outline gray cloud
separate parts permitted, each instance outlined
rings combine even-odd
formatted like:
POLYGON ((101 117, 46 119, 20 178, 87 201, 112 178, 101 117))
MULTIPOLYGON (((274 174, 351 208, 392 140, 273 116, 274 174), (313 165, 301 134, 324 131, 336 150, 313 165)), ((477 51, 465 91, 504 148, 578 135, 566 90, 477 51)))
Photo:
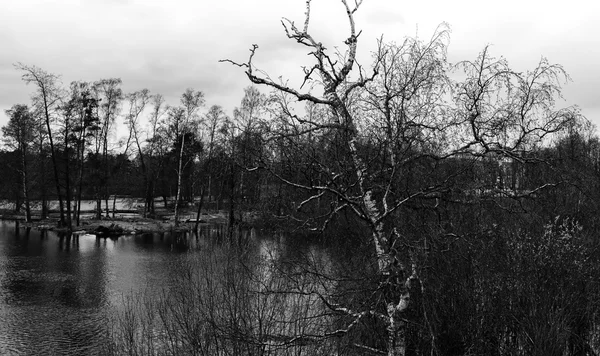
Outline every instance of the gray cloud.
MULTIPOLYGON (((305 1, 278 1, 272 0, 238 1, 234 0, 204 1, 97 0, 49 2, 42 0, 30 0, 4 3, 0 19, 0 126, 7 121, 3 111, 17 103, 28 103, 32 87, 25 86, 11 64, 18 62, 35 65, 62 76, 65 84, 73 80, 95 81, 102 78, 121 77, 125 92, 148 88, 153 92, 163 94, 170 103, 176 104, 181 93, 188 87, 204 91, 208 105, 221 104, 229 111, 240 102, 244 87, 250 85, 242 69, 218 62, 219 58, 247 61, 250 46, 255 42, 260 46, 255 58, 256 65, 276 78, 280 75, 294 83, 302 81, 301 65, 310 65, 307 48, 297 46, 285 37, 280 21, 281 17, 288 17, 299 26, 303 23, 305 1)), ((553 62, 562 63, 575 80, 564 89, 569 103, 579 103, 587 116, 598 114, 598 105, 594 95, 600 76, 596 63, 600 62, 599 41, 595 35, 600 31, 600 26, 589 15, 594 11, 583 11, 574 5, 566 9, 559 9, 542 2, 532 5, 512 0, 493 9, 485 9, 478 2, 459 0, 453 2, 401 3, 394 0, 365 1, 357 16, 357 28, 362 30, 360 63, 368 65, 378 37, 385 33, 385 40, 402 41, 404 36, 417 34, 427 38, 441 21, 448 21, 452 27, 450 60, 474 59, 485 44, 492 43, 493 54, 506 56, 516 69, 524 70, 536 64, 543 53, 553 62)), ((347 37, 348 24, 339 1, 313 1, 311 29, 314 36, 332 50, 337 46, 344 50, 343 40, 347 37)))

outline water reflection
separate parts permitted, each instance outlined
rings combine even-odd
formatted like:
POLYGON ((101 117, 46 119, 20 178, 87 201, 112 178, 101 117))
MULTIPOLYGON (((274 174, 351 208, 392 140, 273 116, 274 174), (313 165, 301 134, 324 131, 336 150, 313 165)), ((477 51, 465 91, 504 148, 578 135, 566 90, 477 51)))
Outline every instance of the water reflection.
POLYGON ((79 252, 78 243, 74 239, 24 228, 19 228, 18 224, 0 223, 0 256, 2 268, 0 272, 0 308, 2 315, 0 326, 0 354, 75 354, 88 353, 98 344, 104 318, 101 306, 106 305, 105 280, 98 275, 103 268, 103 256, 92 250, 87 253, 79 252))
MULTIPOLYGON (((176 286, 181 279, 176 277, 188 271, 191 262, 213 253, 226 243, 228 235, 226 228, 219 226, 202 226, 197 234, 160 233, 124 236, 116 240, 98 239, 92 235, 74 236, 47 231, 38 231, 24 228, 17 223, 0 221, 0 354, 65 355, 102 354, 101 347, 109 315, 123 308, 123 295, 134 295, 141 292, 159 293, 176 286)), ((240 241, 244 241, 245 256, 251 260, 268 260, 276 262, 283 259, 292 260, 301 256, 312 256, 325 253, 317 244, 286 241, 286 237, 279 234, 267 234, 263 236, 254 230, 241 231, 240 241)))

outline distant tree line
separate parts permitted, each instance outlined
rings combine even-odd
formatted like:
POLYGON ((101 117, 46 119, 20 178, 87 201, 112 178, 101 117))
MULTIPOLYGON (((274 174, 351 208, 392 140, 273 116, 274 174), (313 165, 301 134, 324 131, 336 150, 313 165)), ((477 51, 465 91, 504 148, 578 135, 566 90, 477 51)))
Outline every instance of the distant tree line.
POLYGON ((204 92, 191 89, 184 90, 178 105, 168 105, 161 94, 152 94, 146 89, 130 93, 123 93, 121 80, 116 78, 104 79, 94 82, 73 82, 66 88, 57 76, 37 67, 18 64, 17 69, 22 72, 23 81, 34 88, 31 104, 17 104, 5 112, 10 120, 2 130, 3 148, 0 152, 0 160, 7 168, 4 183, 0 188, 0 198, 13 202, 17 212, 24 211, 27 222, 32 218, 32 209, 39 211, 42 219, 48 217, 48 206, 50 199, 58 202, 61 225, 71 227, 80 223, 81 199, 96 200, 96 218, 109 214, 111 204, 110 197, 127 195, 144 199, 143 215, 149 217, 155 216, 155 198, 161 198, 164 205, 178 214, 182 203, 191 202, 202 193, 219 208, 225 208, 224 201, 231 202, 231 208, 247 199, 242 196, 256 198, 258 190, 251 174, 244 173, 242 163, 247 163, 254 149, 251 145, 260 145, 259 135, 252 138, 259 124, 264 125, 267 109, 267 98, 254 87, 246 88, 239 108, 234 108, 233 117, 227 115, 222 107, 215 105, 205 110, 204 92), (126 136, 117 140, 117 125, 124 127, 126 136))

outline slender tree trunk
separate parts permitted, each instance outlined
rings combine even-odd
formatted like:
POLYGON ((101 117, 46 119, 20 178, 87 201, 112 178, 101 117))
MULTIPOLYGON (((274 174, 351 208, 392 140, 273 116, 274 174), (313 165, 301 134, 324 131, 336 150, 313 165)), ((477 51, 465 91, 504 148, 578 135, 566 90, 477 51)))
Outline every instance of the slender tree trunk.
POLYGON ((146 189, 145 194, 144 217, 152 216, 154 215, 153 206, 153 182, 147 177, 145 177, 145 185, 146 189))
POLYGON ((65 223, 64 206, 63 198, 60 187, 58 172, 57 164, 55 156, 54 151, 52 140, 50 140, 51 151, 51 155, 54 169, 55 181, 55 185, 57 193, 57 198, 59 203, 60 221, 60 225, 64 227, 65 223))
MULTIPOLYGON (((208 199, 209 204, 212 200, 211 197, 213 196, 211 195, 212 189, 212 172, 209 171, 208 182, 207 186, 208 198, 208 199)), ((209 169, 210 171, 210 166, 209 169)))
MULTIPOLYGON (((67 228, 70 230, 72 227, 72 219, 71 194, 69 178, 67 176, 65 184, 66 192, 66 200, 65 205, 66 203, 66 218, 67 228)), ((69 170, 67 166, 65 175, 69 176, 69 170)))
POLYGON ((58 167, 55 151, 51 128, 50 123, 50 117, 47 106, 46 98, 44 95, 44 105, 46 121, 46 126, 48 131, 48 135, 50 146, 52 162, 58 201, 59 202, 60 218, 60 225, 63 226, 65 225, 65 221, 64 204, 60 186, 58 167))
POLYGON ((155 202, 157 183, 159 180, 160 176, 160 172, 162 168, 160 164, 159 165, 156 170, 153 171, 153 176, 151 176, 150 183, 149 194, 150 194, 149 198, 150 208, 151 213, 155 218, 156 216, 156 202, 155 202))
POLYGON ((147 196, 149 207, 149 211, 152 217, 156 217, 155 203, 156 185, 155 180, 150 180, 148 191, 148 198, 147 196))
POLYGON ((80 136, 81 149, 78 149, 78 158, 80 163, 79 165, 77 194, 76 219, 76 226, 80 226, 81 203, 82 197, 83 179, 84 165, 85 145, 86 147, 85 137, 85 133, 82 129, 80 136))
POLYGON ((204 199, 205 188, 202 186, 200 195, 200 199, 197 211, 195 226, 194 231, 198 231, 199 221, 200 223, 200 217, 204 199))
POLYGON ((77 200, 76 221, 76 226, 80 226, 81 203, 82 199, 83 175, 83 160, 81 163, 79 182, 78 193, 77 200))
POLYGON ((76 199, 74 208, 76 217, 76 226, 80 226, 80 222, 81 206, 81 196, 78 196, 76 199))
POLYGON ((208 171, 208 184, 207 188, 208 196, 208 203, 212 202, 212 174, 213 176, 212 168, 213 164, 212 162, 213 158, 212 153, 213 155, 214 135, 214 131, 215 133, 214 125, 211 130, 210 141, 209 145, 208 160, 206 166, 206 171, 208 171))
POLYGON ((115 193, 113 200, 112 215, 113 219, 114 219, 116 215, 115 216, 116 212, 116 204, 117 196, 115 193))
POLYGON ((43 220, 47 218, 48 214, 48 204, 45 189, 42 191, 41 204, 41 219, 43 220))
POLYGON ((148 217, 149 213, 150 206, 149 197, 149 180, 146 174, 144 174, 144 196, 143 194, 144 200, 144 205, 143 212, 142 216, 145 218, 148 217))
POLYGON ((99 191, 97 191, 96 200, 96 219, 100 220, 102 217, 102 204, 99 191))
POLYGON ((245 173, 243 169, 240 172, 240 178, 239 191, 238 189, 239 194, 237 195, 238 201, 238 208, 239 220, 237 221, 241 222, 242 220, 242 214, 243 214, 242 210, 244 209, 245 205, 244 206, 245 200, 244 202, 245 197, 244 190, 244 181, 245 173))
POLYGON ((143 152, 140 147, 139 142, 136 135, 136 144, 138 148, 138 153, 140 157, 140 161, 144 182, 144 199, 145 201, 144 206, 143 217, 147 217, 150 206, 149 195, 150 197, 150 180, 148 176, 148 170, 145 163, 143 152))
MULTIPOLYGON (((20 213, 21 209, 21 196, 20 198, 21 193, 20 190, 22 189, 17 189, 14 191, 15 197, 15 205, 14 212, 16 213, 20 213)), ((17 183, 20 184, 22 183, 17 183)))
POLYGON ((109 200, 109 186, 108 182, 109 174, 109 169, 108 150, 107 145, 108 141, 107 139, 108 131, 105 135, 104 140, 104 178, 105 176, 104 185, 104 196, 106 211, 106 217, 110 219, 109 200))
POLYGON ((230 166, 230 194, 229 217, 229 226, 228 230, 230 243, 233 241, 233 236, 235 221, 235 200, 236 202, 235 187, 236 184, 235 179, 235 164, 232 156, 232 160, 230 166))
POLYGON ((178 209, 181 192, 182 169, 183 158, 183 154, 185 141, 185 134, 182 134, 182 138, 179 156, 178 169, 177 188, 175 206, 174 216, 175 220, 175 225, 177 226, 179 222, 179 207, 178 209))
POLYGON ((108 188, 107 188, 105 193, 105 197, 104 202, 105 200, 106 216, 108 218, 110 218, 110 213, 109 200, 110 196, 108 194, 108 188))
MULTIPOLYGON (((68 144, 67 140, 68 136, 68 130, 65 134, 65 138, 63 156, 65 168, 65 185, 66 195, 65 193, 66 201, 66 219, 67 227, 70 231, 72 228, 72 212, 71 199, 72 201, 70 182, 70 166, 68 152, 68 144)), ((68 126, 68 120, 65 125, 68 126)))
MULTIPOLYGON (((44 154, 43 145, 43 141, 44 140, 40 139, 40 150, 39 154, 40 168, 39 177, 41 197, 41 218, 42 220, 47 218, 48 209, 47 208, 47 200, 46 179, 45 164, 46 158, 44 154)), ((42 135, 39 136, 42 137, 42 135)))
POLYGON ((221 183, 219 189, 219 193, 217 199, 217 210, 221 210, 221 206, 222 208, 224 204, 224 197, 226 188, 227 180, 226 178, 222 176, 221 183))
POLYGON ((26 214, 25 218, 26 222, 31 222, 31 211, 29 197, 29 195, 27 169, 26 151, 23 144, 20 150, 21 152, 22 178, 23 194, 25 206, 26 214))

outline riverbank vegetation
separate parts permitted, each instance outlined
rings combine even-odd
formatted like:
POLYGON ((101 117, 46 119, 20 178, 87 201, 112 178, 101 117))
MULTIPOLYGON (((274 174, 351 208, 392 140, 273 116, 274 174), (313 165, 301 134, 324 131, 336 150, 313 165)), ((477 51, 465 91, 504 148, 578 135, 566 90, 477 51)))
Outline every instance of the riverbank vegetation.
POLYGON ((98 218, 109 209, 111 195, 128 195, 144 199, 138 210, 143 217, 156 216, 156 198, 179 219, 180 206, 226 211, 230 227, 245 221, 242 212, 254 211, 257 221, 276 222, 279 228, 318 234, 335 246, 340 262, 327 266, 314 259, 288 261, 284 258, 244 261, 244 247, 231 228, 229 251, 208 256, 202 268, 195 266, 173 278, 183 278, 179 286, 159 297, 132 299, 112 330, 112 354, 277 355, 297 354, 478 355, 596 355, 599 351, 600 291, 597 283, 600 200, 600 142, 594 129, 575 107, 561 107, 561 86, 570 79, 562 67, 543 58, 531 71, 517 72, 487 47, 475 58, 451 65, 447 59, 449 30, 441 25, 430 39, 407 38, 400 42, 379 42, 370 68, 359 66, 356 59, 362 37, 353 17, 362 2, 341 1, 350 26, 347 40, 332 52, 310 34, 310 1, 301 27, 284 19, 286 37, 309 50, 312 61, 301 72, 304 84, 296 89, 255 69, 259 47, 253 44, 248 61, 223 60, 243 72, 255 86, 247 87, 240 105, 229 117, 222 107, 204 108, 203 93, 188 88, 177 106, 167 106, 161 96, 144 90, 124 95, 119 79, 105 79, 92 83, 75 82, 64 88, 57 77, 34 66, 17 65, 34 91, 31 105, 15 105, 8 113, 11 122, 2 130, 7 145, 0 158, 7 168, 0 194, 31 218, 31 200, 41 201, 41 218, 48 216, 47 201, 57 198, 61 225, 78 225, 81 199, 94 199, 98 218), (119 144, 110 141, 116 120, 122 120, 128 128, 127 138, 119 144), (223 270, 211 270, 213 258, 223 258, 223 270))

